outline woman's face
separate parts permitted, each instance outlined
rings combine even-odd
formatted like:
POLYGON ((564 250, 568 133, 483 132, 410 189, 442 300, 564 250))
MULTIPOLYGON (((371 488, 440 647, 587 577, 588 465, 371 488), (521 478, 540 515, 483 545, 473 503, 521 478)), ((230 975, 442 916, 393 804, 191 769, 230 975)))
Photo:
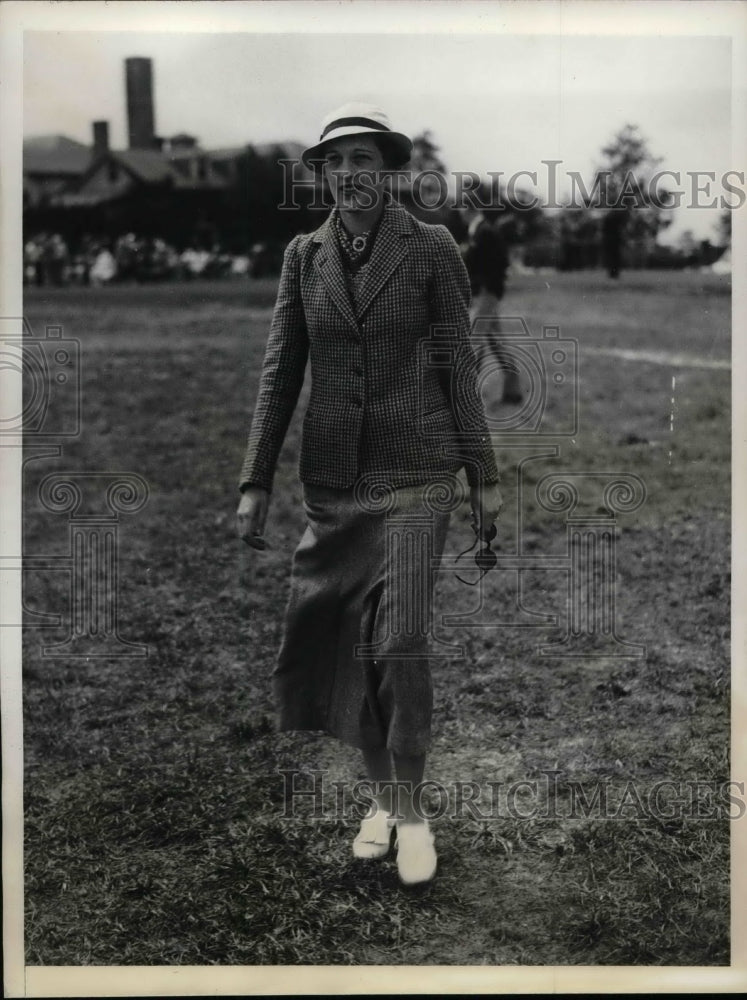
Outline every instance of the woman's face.
POLYGON ((324 171, 336 204, 342 210, 352 212, 369 212, 380 205, 385 189, 384 158, 373 137, 364 134, 340 138, 329 143, 325 150, 324 171))

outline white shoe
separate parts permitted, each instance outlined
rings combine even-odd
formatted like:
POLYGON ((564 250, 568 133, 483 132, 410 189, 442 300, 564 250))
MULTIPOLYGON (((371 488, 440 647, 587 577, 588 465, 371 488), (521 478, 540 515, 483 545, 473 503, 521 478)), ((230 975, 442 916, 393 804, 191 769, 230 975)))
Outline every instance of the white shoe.
POLYGON ((353 842, 353 853, 356 858, 365 859, 376 859, 385 857, 389 852, 391 837, 391 832, 394 826, 394 821, 386 810, 377 810, 373 815, 362 820, 360 830, 353 842))
POLYGON ((406 885, 413 885, 430 881, 435 874, 437 866, 437 857, 434 844, 434 837, 426 821, 421 823, 401 823, 397 825, 397 864, 400 880, 406 885))

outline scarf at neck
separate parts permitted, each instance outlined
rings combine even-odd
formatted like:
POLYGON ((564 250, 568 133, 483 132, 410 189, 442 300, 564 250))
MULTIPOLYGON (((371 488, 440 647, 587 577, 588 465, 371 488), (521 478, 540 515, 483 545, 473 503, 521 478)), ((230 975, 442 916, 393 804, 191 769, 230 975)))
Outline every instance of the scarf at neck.
POLYGON ((335 212, 335 228, 339 244, 346 264, 353 271, 357 270, 367 262, 370 257, 380 220, 366 233, 355 236, 347 232, 339 214, 335 212))

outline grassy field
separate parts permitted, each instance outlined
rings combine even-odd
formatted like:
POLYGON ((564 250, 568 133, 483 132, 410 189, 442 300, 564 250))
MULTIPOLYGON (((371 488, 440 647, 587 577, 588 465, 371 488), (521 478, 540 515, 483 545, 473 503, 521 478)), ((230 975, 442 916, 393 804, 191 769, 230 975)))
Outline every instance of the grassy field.
MULTIPOLYGON (((36 498, 40 479, 53 471, 138 473, 149 485, 148 503, 138 514, 120 516, 118 622, 122 638, 149 645, 148 658, 79 659, 41 656, 41 646, 65 637, 65 630, 26 629, 24 658, 27 962, 32 965, 270 964, 721 965, 729 963, 729 821, 707 796, 729 777, 730 370, 712 364, 730 358, 730 286, 727 278, 694 274, 624 274, 617 284, 591 273, 516 277, 504 301, 505 315, 523 317, 536 338, 546 324, 578 342, 579 432, 561 441, 505 435, 497 447, 507 497, 498 550, 505 554, 563 555, 567 515, 544 510, 533 488, 546 473, 636 474, 646 486, 640 509, 617 517, 616 618, 619 637, 645 647, 645 657, 610 659, 590 640, 582 657, 542 656, 537 648, 561 633, 531 616, 566 612, 569 598, 565 572, 541 569, 496 572, 486 579, 484 625, 455 628, 464 659, 434 662, 436 709, 428 778, 501 789, 554 772, 553 809, 523 818, 503 808, 487 820, 470 814, 433 821, 441 865, 430 889, 415 895, 400 889, 393 860, 367 864, 351 858, 355 815, 283 818, 283 769, 320 770, 328 783, 364 777, 356 753, 324 737, 275 733, 269 679, 279 639, 291 555, 303 527, 296 470, 301 420, 296 414, 281 457, 267 535, 271 549, 258 557, 235 538, 236 483, 275 291, 273 282, 29 291, 25 312, 37 335, 54 323, 82 344, 82 432, 55 457, 27 463, 24 534, 27 554, 65 554, 68 516, 48 513, 36 498), (658 812, 637 806, 664 780, 687 796, 702 781, 699 801, 658 812), (615 818, 569 811, 577 787, 624 801, 615 818), (689 356, 691 365, 655 364, 604 353, 618 348, 689 356)), ((26 605, 66 615, 70 595, 64 573, 29 572, 26 605)), ((476 593, 446 572, 438 584, 440 611, 471 613, 476 593)), ((446 552, 455 555, 469 544, 468 510, 455 513, 446 552)), ((585 476, 584 514, 601 514, 600 477, 585 476)), ((506 416, 496 403, 499 381, 485 381, 485 406, 496 420, 506 416)), ((547 408, 546 427, 567 417, 568 401, 555 395, 547 408)))

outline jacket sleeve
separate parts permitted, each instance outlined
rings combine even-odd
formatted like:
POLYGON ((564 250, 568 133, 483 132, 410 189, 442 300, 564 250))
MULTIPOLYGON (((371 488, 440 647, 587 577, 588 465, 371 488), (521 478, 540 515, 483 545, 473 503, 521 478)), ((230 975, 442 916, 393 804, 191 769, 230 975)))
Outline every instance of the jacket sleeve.
POLYGON ((260 382, 244 460, 239 479, 239 487, 258 485, 271 490, 277 461, 303 383, 308 351, 308 341, 304 311, 300 291, 298 251, 299 235, 291 241, 285 251, 277 298, 266 348, 260 382))
POLYGON ((435 226, 436 245, 430 295, 432 327, 440 327, 447 336, 451 354, 451 366, 449 382, 450 401, 461 442, 461 454, 465 461, 466 474, 470 486, 498 483, 500 478, 489 436, 484 408, 477 386, 477 364, 470 340, 470 320, 469 316, 470 286, 468 274, 454 239, 445 226, 435 226))

